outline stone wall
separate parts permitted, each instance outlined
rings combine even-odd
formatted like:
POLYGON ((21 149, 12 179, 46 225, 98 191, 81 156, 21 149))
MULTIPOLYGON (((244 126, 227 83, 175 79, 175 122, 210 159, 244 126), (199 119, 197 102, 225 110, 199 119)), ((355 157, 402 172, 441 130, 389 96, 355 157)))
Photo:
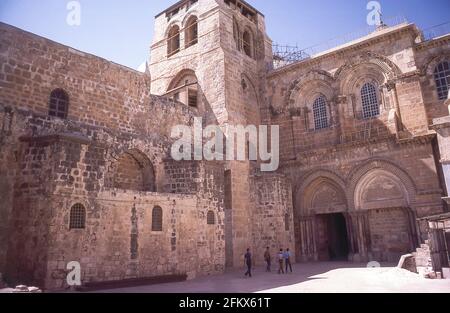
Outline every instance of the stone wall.
POLYGON ((252 248, 255 255, 255 261, 258 266, 264 264, 264 254, 266 247, 270 247, 274 258, 279 249, 285 249, 289 248, 293 254, 293 259, 295 259, 294 214, 292 200, 292 186, 289 180, 283 175, 272 174, 272 175, 253 176, 251 184, 252 188, 256 192, 252 194, 252 201, 254 205, 252 212, 252 230, 253 244, 252 248))
POLYGON ((418 65, 414 57, 414 38, 419 34, 416 27, 404 25, 376 32, 363 40, 335 49, 340 52, 331 51, 274 71, 268 74, 267 94, 272 113, 272 123, 280 125, 282 134, 281 151, 282 159, 289 160, 296 157, 299 152, 345 143, 352 143, 369 139, 394 137, 409 138, 428 133, 428 122, 424 106, 424 101, 420 88, 420 78, 416 72, 418 65), (376 119, 368 120, 363 118, 362 113, 361 87, 369 81, 377 86, 377 99, 380 105, 380 116, 376 119), (326 98, 329 128, 315 130, 312 104, 319 94, 326 98))
POLYGON ((198 162, 174 162, 170 157, 172 127, 176 125, 191 125, 197 112, 180 103, 150 94, 150 77, 107 61, 52 42, 6 25, 0 24, 2 66, 0 98, 0 109, 2 122, 1 149, 2 199, 0 236, 11 240, 2 240, 0 267, 8 280, 35 283, 52 289, 65 287, 66 264, 71 261, 81 262, 84 283, 186 273, 190 278, 200 275, 220 272, 224 270, 223 183, 223 165, 198 162), (50 92, 59 87, 68 92, 70 99, 69 112, 67 120, 47 116, 50 92), (87 209, 86 228, 81 230, 69 229, 70 208, 79 202, 87 209), (163 232, 151 232, 152 210, 156 205, 163 209, 163 232), (216 217, 214 225, 207 225, 206 217, 211 210, 216 217))
POLYGON ((223 165, 194 163, 190 165, 168 161, 165 149, 160 150, 150 141, 138 142, 129 137, 124 142, 102 130, 94 130, 85 125, 81 129, 86 130, 89 135, 69 134, 61 128, 65 122, 50 123, 50 118, 37 117, 30 115, 25 118, 18 113, 16 122, 25 132, 35 126, 35 136, 24 136, 18 150, 16 163, 19 170, 14 181, 14 205, 12 209, 10 237, 8 255, 9 264, 6 272, 8 280, 39 284, 51 289, 64 287, 66 271, 63 267, 72 261, 80 262, 83 272, 83 282, 99 281, 187 273, 189 277, 220 272, 224 269, 223 206, 223 182, 219 173, 223 173, 223 165), (143 192, 132 188, 114 189, 104 186, 105 178, 111 169, 118 169, 113 164, 117 162, 108 145, 111 140, 115 140, 116 148, 127 150, 131 141, 146 154, 153 150, 152 159, 155 165, 160 193, 143 192), (69 215, 71 207, 79 202, 87 209, 86 228, 81 230, 69 229, 69 215), (156 205, 163 209, 163 232, 151 232, 151 212, 156 205), (206 225, 207 211, 213 211, 216 217, 215 225, 206 225), (53 127, 38 127, 46 121, 53 126, 60 124, 57 132, 53 127), (185 172, 186 167, 189 175, 182 177, 173 173, 185 172), (181 191, 181 181, 190 187, 181 191))

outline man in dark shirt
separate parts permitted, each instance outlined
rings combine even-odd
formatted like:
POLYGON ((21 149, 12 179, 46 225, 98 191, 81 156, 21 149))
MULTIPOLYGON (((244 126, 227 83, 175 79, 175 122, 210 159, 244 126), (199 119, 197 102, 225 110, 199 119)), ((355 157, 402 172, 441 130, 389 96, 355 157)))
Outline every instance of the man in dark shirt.
POLYGON ((267 247, 266 251, 264 255, 264 258, 266 262, 267 266, 266 270, 267 272, 271 272, 271 260, 270 247, 267 247))
POLYGON ((247 273, 246 271, 245 276, 249 276, 251 279, 252 275, 251 273, 252 265, 252 255, 249 248, 248 250, 247 248, 247 253, 245 255, 245 264, 247 267, 247 273))

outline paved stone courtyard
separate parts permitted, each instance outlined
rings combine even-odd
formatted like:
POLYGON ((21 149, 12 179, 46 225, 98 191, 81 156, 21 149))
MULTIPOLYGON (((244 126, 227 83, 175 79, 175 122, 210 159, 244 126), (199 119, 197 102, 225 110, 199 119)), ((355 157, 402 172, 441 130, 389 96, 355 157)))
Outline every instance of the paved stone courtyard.
POLYGON ((367 269, 365 264, 341 263, 322 263, 298 264, 294 267, 295 274, 279 275, 275 272, 265 273, 263 268, 257 268, 252 279, 245 278, 242 272, 233 271, 223 275, 205 277, 185 282, 101 291, 104 292, 137 293, 254 293, 260 292, 275 293, 417 293, 450 293, 450 280, 428 280, 410 272, 398 269, 392 265, 384 265, 380 268, 367 269))

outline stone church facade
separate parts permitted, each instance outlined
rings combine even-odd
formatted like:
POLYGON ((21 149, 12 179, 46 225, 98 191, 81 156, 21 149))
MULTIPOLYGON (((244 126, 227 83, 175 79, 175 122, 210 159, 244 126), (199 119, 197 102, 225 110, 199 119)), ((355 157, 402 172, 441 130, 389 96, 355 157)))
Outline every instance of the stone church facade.
POLYGON ((271 41, 266 33, 263 15, 242 0, 182 0, 155 17, 155 32, 146 73, 142 73, 4 24, 0 24, 0 271, 10 282, 33 283, 49 289, 65 289, 68 262, 80 262, 83 283, 178 275, 196 276, 223 273, 227 268, 240 267, 246 247, 253 249, 256 264, 262 264, 264 247, 270 246, 273 252, 289 246, 298 262, 340 260, 359 262, 376 261, 398 261, 401 255, 413 251, 427 239, 427 222, 418 222, 422 217, 445 212, 447 163, 442 163, 436 133, 431 127, 433 120, 449 115, 446 102, 450 80, 450 35, 424 41, 420 30, 413 24, 384 27, 365 37, 324 53, 275 69, 271 41), (178 125, 193 126, 194 117, 202 117, 204 125, 280 125, 280 168, 271 174, 259 171, 259 161, 175 161, 170 157, 172 127, 178 125))

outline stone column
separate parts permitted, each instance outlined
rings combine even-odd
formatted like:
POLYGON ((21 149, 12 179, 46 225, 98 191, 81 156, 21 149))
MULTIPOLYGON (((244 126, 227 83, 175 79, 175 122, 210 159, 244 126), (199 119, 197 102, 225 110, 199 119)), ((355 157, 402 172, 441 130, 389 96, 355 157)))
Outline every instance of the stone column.
POLYGON ((299 254, 299 261, 304 262, 315 260, 317 252, 315 240, 314 235, 314 217, 307 216, 305 217, 300 217, 299 224, 299 239, 298 237, 300 247, 298 248, 299 254))
POLYGON ((440 151, 441 157, 440 161, 443 171, 445 182, 444 188, 447 195, 442 199, 450 205, 450 92, 448 98, 445 103, 449 108, 449 115, 441 118, 434 119, 431 128, 437 132, 438 143, 440 151))
POLYGON ((371 252, 371 243, 369 221, 369 214, 367 211, 349 212, 350 227, 351 227, 349 234, 350 238, 349 239, 352 246, 353 254, 351 257, 352 261, 357 262, 365 262, 369 261, 371 252))
POLYGON ((402 118, 398 97, 398 95, 395 82, 389 82, 386 84, 386 88, 388 92, 391 92, 393 103, 394 108, 396 116, 396 121, 395 119, 396 127, 396 131, 399 132, 403 131, 403 127, 402 118))

